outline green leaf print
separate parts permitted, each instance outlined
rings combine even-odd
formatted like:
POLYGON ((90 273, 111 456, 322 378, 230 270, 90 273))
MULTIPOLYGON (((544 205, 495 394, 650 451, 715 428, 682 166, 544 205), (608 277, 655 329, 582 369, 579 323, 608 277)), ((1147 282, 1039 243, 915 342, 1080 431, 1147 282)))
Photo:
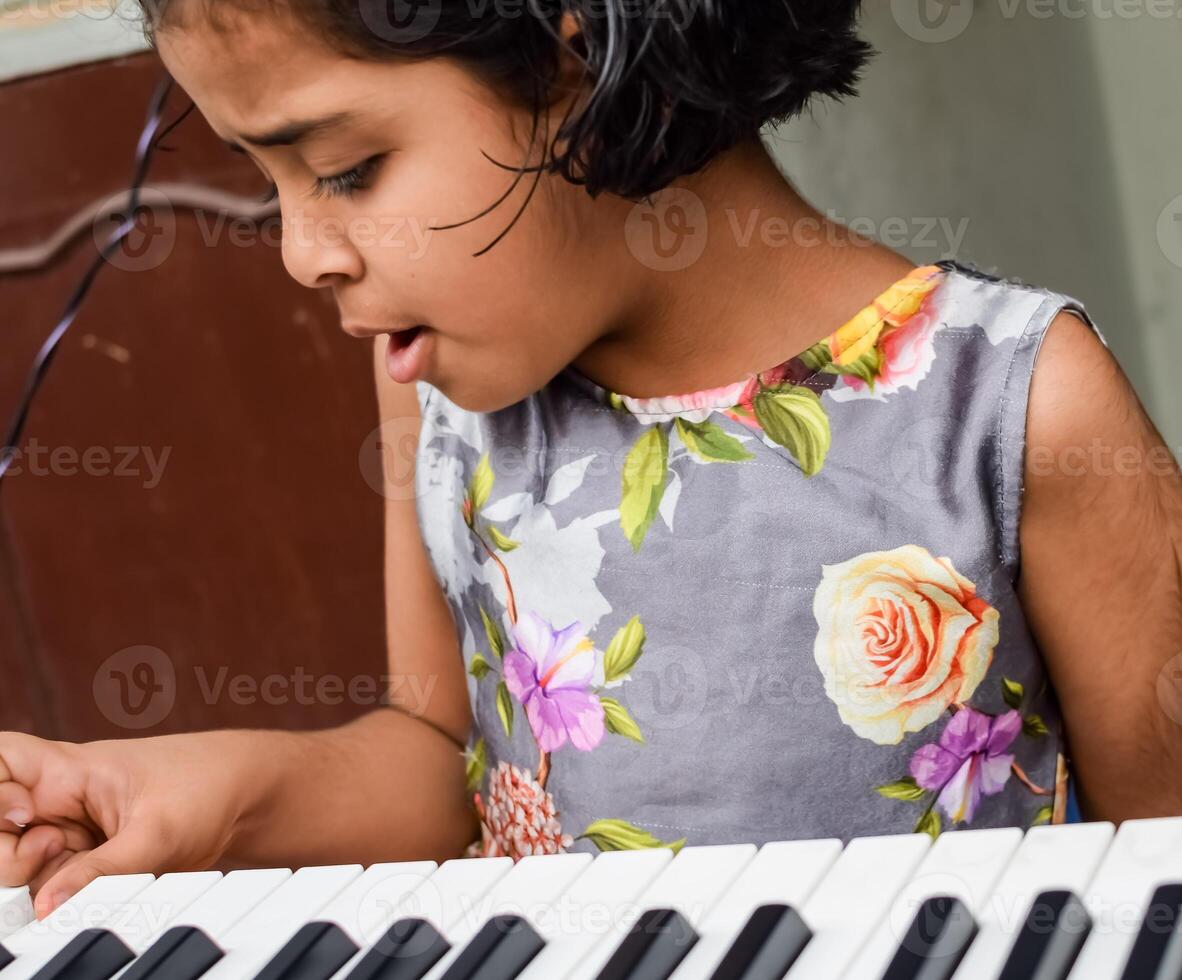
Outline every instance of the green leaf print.
POLYGON ((939 815, 933 809, 928 809, 919 819, 914 829, 914 833, 926 833, 934 840, 938 837, 941 831, 941 823, 939 815))
POLYGON ((807 369, 814 372, 822 371, 831 366, 833 359, 831 350, 828 341, 820 341, 804 353, 800 359, 807 369))
POLYGON ((494 526, 488 524, 487 532, 495 548, 503 552, 508 552, 512 551, 518 547, 519 543, 510 539, 494 526))
POLYGON ((824 370, 828 373, 856 377, 867 383, 869 387, 873 390, 875 382, 881 372, 882 364, 881 351, 877 348, 873 348, 848 365, 829 364, 824 370))
POLYGON ((1030 714, 1023 719, 1022 730, 1025 735, 1032 737, 1041 737, 1047 735, 1049 730, 1040 715, 1036 714, 1030 714))
POLYGON ((1037 811, 1032 821, 1031 826, 1036 826, 1049 823, 1052 817, 1053 809, 1051 805, 1045 805, 1037 811))
POLYGON ((496 698, 496 704, 498 713, 504 729, 507 736, 511 737, 512 733, 514 714, 514 709, 512 699, 506 684, 503 680, 497 685, 496 698))
POLYGON ((492 669, 488 661, 480 652, 474 654, 469 669, 469 674, 478 680, 482 680, 492 669))
POLYGON ((634 616, 615 634, 605 653, 604 660, 605 682, 612 683, 628 675, 642 655, 646 634, 638 616, 634 616))
POLYGON ((668 481, 669 471, 668 463, 669 451, 668 434, 663 426, 656 424, 643 434, 629 453, 625 461, 622 480, 623 494, 620 509, 620 525, 635 551, 639 551, 648 530, 656 516, 668 481))
POLYGON ((753 455, 746 450, 738 439, 728 433, 719 425, 709 422, 692 423, 678 417, 675 421, 678 434, 689 451, 704 462, 738 462, 753 459, 753 455))
POLYGON ((669 847, 677 854, 686 843, 685 838, 670 843, 662 842, 651 834, 622 820, 606 819, 592 822, 578 838, 587 839, 602 851, 631 850, 669 847))
POLYGON ((875 787, 876 791, 885 798, 907 801, 917 801, 923 798, 926 792, 923 788, 918 785, 914 777, 909 776, 893 782, 875 787))
POLYGON ((487 751, 485 742, 482 737, 465 753, 467 786, 470 792, 475 792, 479 787, 483 779, 487 766, 487 751))
POLYGON ((493 653, 498 659, 503 659, 506 643, 498 625, 493 621, 484 608, 480 606, 480 613, 486 634, 493 653))
POLYGON ((605 725, 608 732, 628 738, 643 744, 645 740, 636 722, 620 702, 610 697, 600 696, 600 701, 603 707, 605 716, 605 725))
POLYGON ((754 399, 756 417, 762 429, 772 441, 788 449, 793 454, 807 477, 821 472, 831 445, 831 430, 829 420, 818 394, 806 388, 790 385, 757 393, 754 399))
POLYGON ((1002 696, 1005 703, 1010 709, 1019 709, 1024 696, 1024 687, 1020 682, 1012 680, 1003 676, 1001 680, 1002 692, 1002 696))
POLYGON ((494 484, 494 475, 487 452, 480 460, 469 486, 469 496, 473 504, 474 511, 479 511, 487 504, 494 484))

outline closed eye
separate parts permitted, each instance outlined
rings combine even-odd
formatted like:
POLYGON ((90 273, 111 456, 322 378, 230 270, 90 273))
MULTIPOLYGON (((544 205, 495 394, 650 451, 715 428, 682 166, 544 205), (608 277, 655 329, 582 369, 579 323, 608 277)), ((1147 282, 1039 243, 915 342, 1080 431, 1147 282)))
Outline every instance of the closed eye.
POLYGON ((366 160, 357 166, 340 174, 316 179, 313 191, 314 197, 351 197, 371 186, 372 182, 385 157, 383 153, 366 160))

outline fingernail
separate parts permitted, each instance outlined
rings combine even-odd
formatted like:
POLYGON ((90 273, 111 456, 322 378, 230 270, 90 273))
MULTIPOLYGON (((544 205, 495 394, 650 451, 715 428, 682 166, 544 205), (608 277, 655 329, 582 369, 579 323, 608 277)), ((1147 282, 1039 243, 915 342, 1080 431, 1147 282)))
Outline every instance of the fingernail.
POLYGON ((63 891, 58 891, 51 896, 47 914, 50 914, 55 911, 68 900, 69 894, 63 891))
POLYGON ((32 815, 27 810, 18 807, 11 810, 5 814, 5 819, 23 828, 32 820, 32 815))

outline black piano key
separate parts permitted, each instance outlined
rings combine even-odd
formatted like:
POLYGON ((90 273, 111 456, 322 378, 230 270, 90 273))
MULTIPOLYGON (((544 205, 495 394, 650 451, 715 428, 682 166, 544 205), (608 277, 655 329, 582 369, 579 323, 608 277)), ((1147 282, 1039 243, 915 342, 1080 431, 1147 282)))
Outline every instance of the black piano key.
POLYGON ((409 918, 396 921, 387 932, 362 958, 346 980, 421 980, 450 949, 448 941, 426 920, 409 918))
POLYGON ((514 980, 544 947, 545 942, 525 919, 514 915, 501 915, 490 918, 444 973, 442 980, 514 980))
POLYGON ((697 941, 698 936, 692 925, 677 911, 669 909, 654 909, 643 913, 598 976, 598 980, 667 980, 697 941))
POLYGON ((34 976, 34 980, 107 980, 134 959, 134 953, 118 936, 106 929, 90 928, 78 933, 44 966, 34 976))
POLYGON ((0 970, 7 966, 15 960, 15 957, 7 948, 0 944, 0 970))
POLYGON ((768 904, 755 909, 713 974, 711 980, 780 980, 789 970, 812 937, 812 932, 795 909, 785 904, 768 904))
POLYGON ((310 922, 301 927, 255 978, 255 980, 330 980, 360 949, 337 924, 325 922, 310 922))
POLYGON ((1153 894, 1120 980, 1179 980, 1182 976, 1182 883, 1170 883, 1158 887, 1153 894))
POLYGON ((956 898, 949 896, 932 896, 922 903, 906 932, 900 946, 881 980, 947 980, 952 976, 979 930, 970 910, 956 898))
POLYGON ((998 980, 1065 980, 1091 928, 1091 919, 1081 900, 1073 892, 1062 890, 1048 890, 1037 896, 1020 930, 998 980))
POLYGON ((224 952, 200 929, 190 926, 177 926, 169 929, 137 959, 128 968, 119 980, 197 980, 224 956, 224 952))

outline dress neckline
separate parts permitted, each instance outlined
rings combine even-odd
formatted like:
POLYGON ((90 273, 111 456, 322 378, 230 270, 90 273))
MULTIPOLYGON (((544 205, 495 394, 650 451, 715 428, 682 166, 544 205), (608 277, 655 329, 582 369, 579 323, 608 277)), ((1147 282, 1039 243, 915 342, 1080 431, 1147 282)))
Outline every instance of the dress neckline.
POLYGON ((803 386, 822 372, 824 364, 836 361, 852 364, 874 351, 878 338, 885 327, 901 325, 956 265, 950 259, 927 265, 917 266, 884 290, 839 328, 802 351, 763 371, 749 373, 746 377, 722 386, 674 395, 640 398, 612 391, 588 377, 570 363, 561 373, 571 384, 604 406, 642 417, 669 418, 682 415, 701 416, 712 411, 729 409, 749 399, 751 388, 785 381, 803 386))

